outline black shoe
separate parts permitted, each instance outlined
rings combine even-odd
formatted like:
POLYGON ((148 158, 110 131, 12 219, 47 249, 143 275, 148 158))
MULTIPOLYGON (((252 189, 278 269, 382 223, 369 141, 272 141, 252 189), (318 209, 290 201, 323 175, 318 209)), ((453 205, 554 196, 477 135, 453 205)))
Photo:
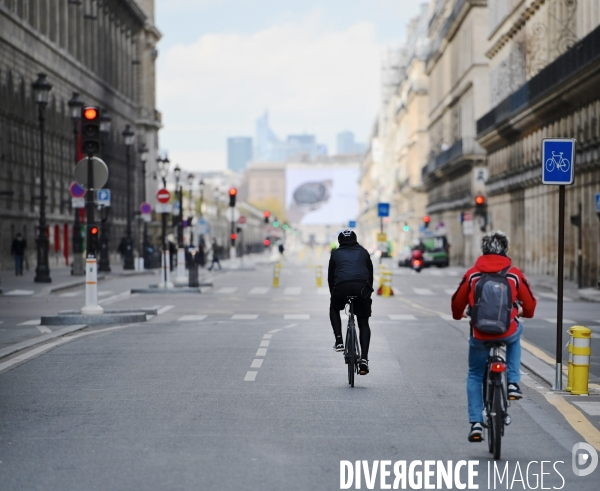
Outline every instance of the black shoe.
POLYGON ((483 428, 481 423, 477 422, 476 423, 472 423, 471 429, 469 434, 468 437, 468 441, 471 442, 479 442, 483 441, 483 428))
POLYGON ((341 338, 336 338, 336 341, 333 348, 335 352, 343 352, 344 350, 344 346, 342 338, 340 337, 341 338))
POLYGON ((508 398, 511 400, 517 400, 522 398, 523 394, 518 384, 514 383, 509 383, 508 386, 508 398))
POLYGON ((365 375, 369 373, 368 359, 361 359, 359 362, 359 374, 361 375, 365 375))

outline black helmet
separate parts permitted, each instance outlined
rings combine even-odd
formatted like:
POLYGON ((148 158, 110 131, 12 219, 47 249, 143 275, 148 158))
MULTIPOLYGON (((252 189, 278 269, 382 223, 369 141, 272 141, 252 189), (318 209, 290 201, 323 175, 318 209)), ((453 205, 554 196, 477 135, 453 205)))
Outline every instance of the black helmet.
POLYGON ((338 241, 340 244, 350 242, 357 242, 357 237, 354 231, 353 231, 349 229, 343 229, 338 236, 338 241))

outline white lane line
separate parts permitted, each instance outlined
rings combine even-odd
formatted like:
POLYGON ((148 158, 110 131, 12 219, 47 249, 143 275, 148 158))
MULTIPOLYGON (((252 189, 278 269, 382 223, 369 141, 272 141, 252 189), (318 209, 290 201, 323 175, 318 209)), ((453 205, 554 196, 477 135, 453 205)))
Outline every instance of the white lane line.
POLYGON ((82 291, 80 292, 71 292, 63 293, 58 296, 62 297, 75 297, 81 295, 83 295, 84 292, 82 291))
POLYGON ((453 315, 447 314, 439 314, 440 316, 443 320, 452 321, 457 321, 451 316, 453 315))
POLYGON ((282 330, 283 329, 276 329, 272 330, 267 333, 272 334, 273 334, 278 332, 282 330))
POLYGON ((17 289, 6 292, 4 295, 7 296, 29 296, 34 294, 36 292, 29 290, 24 290, 17 289))
POLYGON ((404 320, 417 320, 417 319, 414 315, 404 314, 390 314, 388 316, 390 320, 399 320, 397 321, 404 320))
POLYGON ((44 334, 53 332, 50 329, 45 326, 37 325, 39 326, 36 326, 39 331, 44 334))
POLYGON ((285 314, 284 317, 285 320, 309 320, 310 318, 310 314, 285 314))
POLYGON ((317 288, 317 294, 320 295, 329 295, 330 293, 328 288, 320 287, 322 288, 317 288))
POLYGON ((110 290, 105 290, 107 291, 99 291, 98 294, 99 297, 102 297, 110 295, 114 292, 110 290))
POLYGON ((207 315, 185 315, 176 320, 179 322, 200 321, 207 319, 207 315))
MULTIPOLYGON (((556 324, 557 322, 557 318, 545 318, 544 320, 552 324, 556 324)), ((570 324, 574 324, 576 323, 574 320, 568 319, 563 318, 563 324, 567 324, 566 323, 570 324)))
POLYGON ((263 340, 261 341, 259 346, 262 347, 269 347, 270 344, 270 340, 263 340))
POLYGON ((270 339, 272 338, 272 334, 265 334, 264 336, 263 334, 263 339, 270 339))
POLYGON ((419 288, 413 287, 413 290, 416 294, 421 295, 433 295, 433 293, 430 289, 426 288, 419 288))
POLYGON ((217 290, 216 289, 215 293, 220 294, 231 294, 237 291, 239 289, 236 287, 224 287, 217 290))
POLYGON ((255 381, 258 371, 248 371, 245 376, 244 381, 255 381))
POLYGON ((257 352, 255 356, 259 356, 263 357, 266 356, 267 352, 267 348, 258 348, 257 352))
POLYGON ((269 287, 254 287, 249 291, 249 295, 262 295, 268 293, 270 289, 269 287))
POLYGON ((449 295, 453 295, 456 291, 455 289, 444 289, 444 292, 449 295))
POLYGON ((299 324, 293 323, 295 324, 290 324, 286 326, 285 325, 283 329, 286 329, 294 327, 298 325, 299 324))
POLYGON ((284 289, 283 295, 300 295, 302 290, 302 287, 288 287, 284 289))
POLYGON ((98 301, 98 304, 106 305, 111 304, 130 297, 136 296, 139 294, 134 294, 133 296, 129 290, 124 291, 124 292, 98 301))
POLYGON ((236 314, 231 317, 232 320, 254 320, 258 318, 258 314, 236 314))
POLYGON ((157 310, 157 314, 160 315, 161 315, 167 312, 175 307, 174 305, 167 305, 157 310))
POLYGON ((31 320, 21 323, 17 325, 30 326, 37 326, 41 324, 41 319, 37 319, 35 320, 31 320))
POLYGON ((264 359, 254 359, 251 365, 251 368, 261 368, 261 367, 263 363, 264 359))

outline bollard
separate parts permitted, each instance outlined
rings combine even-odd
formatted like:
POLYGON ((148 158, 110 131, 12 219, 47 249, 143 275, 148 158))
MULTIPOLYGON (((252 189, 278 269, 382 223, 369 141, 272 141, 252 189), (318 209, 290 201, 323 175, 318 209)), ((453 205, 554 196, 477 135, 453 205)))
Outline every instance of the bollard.
POLYGON ((573 326, 570 330, 573 336, 572 357, 572 362, 573 380, 571 393, 574 395, 580 395, 585 396, 589 395, 588 386, 591 349, 591 337, 592 331, 584 326, 573 326))
POLYGON ((181 246, 177 251, 177 262, 176 271, 175 284, 181 286, 188 284, 188 279, 185 274, 185 249, 181 246))
POLYGON ((377 295, 382 295, 383 289, 383 272, 385 271, 385 267, 384 265, 380 265, 379 268, 379 273, 378 278, 379 276, 379 282, 377 291, 377 295))
POLYGON ((161 259, 161 270, 162 268, 161 277, 161 281, 159 284, 159 288, 172 288, 174 287, 171 281, 170 272, 170 254, 168 250, 162 252, 161 259))
POLYGON ((316 268, 316 284, 318 288, 322 287, 322 266, 320 265, 319 264, 316 268))
POLYGON ((278 288, 279 286, 279 279, 280 275, 281 265, 280 263, 276 263, 274 269, 273 284, 273 288, 278 288))
POLYGON ((389 297, 393 295, 392 286, 391 287, 392 281, 392 272, 388 270, 380 272, 381 277, 382 287, 382 297, 389 297))
POLYGON ((102 307, 98 305, 97 278, 97 260, 93 257, 88 257, 85 262, 86 264, 86 300, 85 305, 81 310, 81 314, 86 315, 95 315, 102 314, 104 311, 102 307))
POLYGON ((569 336, 568 351, 568 377, 567 386, 565 390, 569 392, 573 391, 572 390, 573 378, 573 358, 572 354, 573 342, 573 335, 570 328, 567 332, 568 332, 569 336))
POLYGON ((188 286, 191 288, 195 288, 199 287, 198 269, 198 265, 196 261, 196 250, 190 250, 188 257, 188 286))

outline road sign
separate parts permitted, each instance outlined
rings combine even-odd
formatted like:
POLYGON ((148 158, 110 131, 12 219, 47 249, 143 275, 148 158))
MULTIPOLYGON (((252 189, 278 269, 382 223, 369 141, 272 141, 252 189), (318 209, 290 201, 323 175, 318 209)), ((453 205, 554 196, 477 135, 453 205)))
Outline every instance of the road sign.
POLYGON ((81 197, 72 197, 72 205, 71 203, 72 208, 76 209, 81 208, 85 208, 85 198, 81 197))
MULTIPOLYGON (((106 184, 108 177, 108 168, 104 162, 97 157, 91 157, 92 162, 93 178, 92 187, 95 189, 99 189, 106 184)), ((77 163, 74 174, 75 180, 85 189, 87 189, 88 182, 88 157, 85 157, 77 163)))
POLYGON ((352 228, 356 228, 356 221, 351 220, 350 222, 349 220, 349 226, 347 227, 352 228))
POLYGON ((596 212, 599 213, 600 213, 600 193, 597 193, 595 196, 595 204, 596 212))
POLYGON ((152 210, 152 206, 147 202, 142 202, 140 206, 140 213, 144 215, 151 214, 152 210))
POLYGON ((246 218, 245 216, 241 216, 238 218, 238 222, 241 226, 242 225, 246 224, 246 218))
POLYGON ((166 202, 167 204, 170 199, 170 193, 167 189, 163 188, 157 191, 157 199, 160 203, 165 204, 166 202))
POLYGON ((210 232, 210 228, 208 222, 203 218, 199 218, 197 222, 196 230, 198 234, 202 235, 211 233, 210 232))
POLYGON ((565 139, 553 138, 551 139, 544 139, 542 143, 542 180, 543 184, 552 185, 568 185, 573 184, 574 178, 575 148, 576 140, 572 139, 565 139))
POLYGON ((378 217, 387 217, 389 216, 390 204, 388 203, 378 203, 378 217))
POLYGON ((76 182, 72 182, 69 188, 70 193, 73 198, 81 198, 83 197, 85 193, 85 189, 76 182))
POLYGON ((109 189, 98 189, 97 194, 97 205, 100 206, 110 206, 111 200, 111 193, 109 189))
POLYGON ((156 207, 155 209, 157 213, 171 213, 173 208, 171 204, 165 203, 159 203, 156 207))
POLYGON ((387 234, 385 233, 378 233, 377 236, 377 241, 380 242, 386 242, 387 240, 387 234))

